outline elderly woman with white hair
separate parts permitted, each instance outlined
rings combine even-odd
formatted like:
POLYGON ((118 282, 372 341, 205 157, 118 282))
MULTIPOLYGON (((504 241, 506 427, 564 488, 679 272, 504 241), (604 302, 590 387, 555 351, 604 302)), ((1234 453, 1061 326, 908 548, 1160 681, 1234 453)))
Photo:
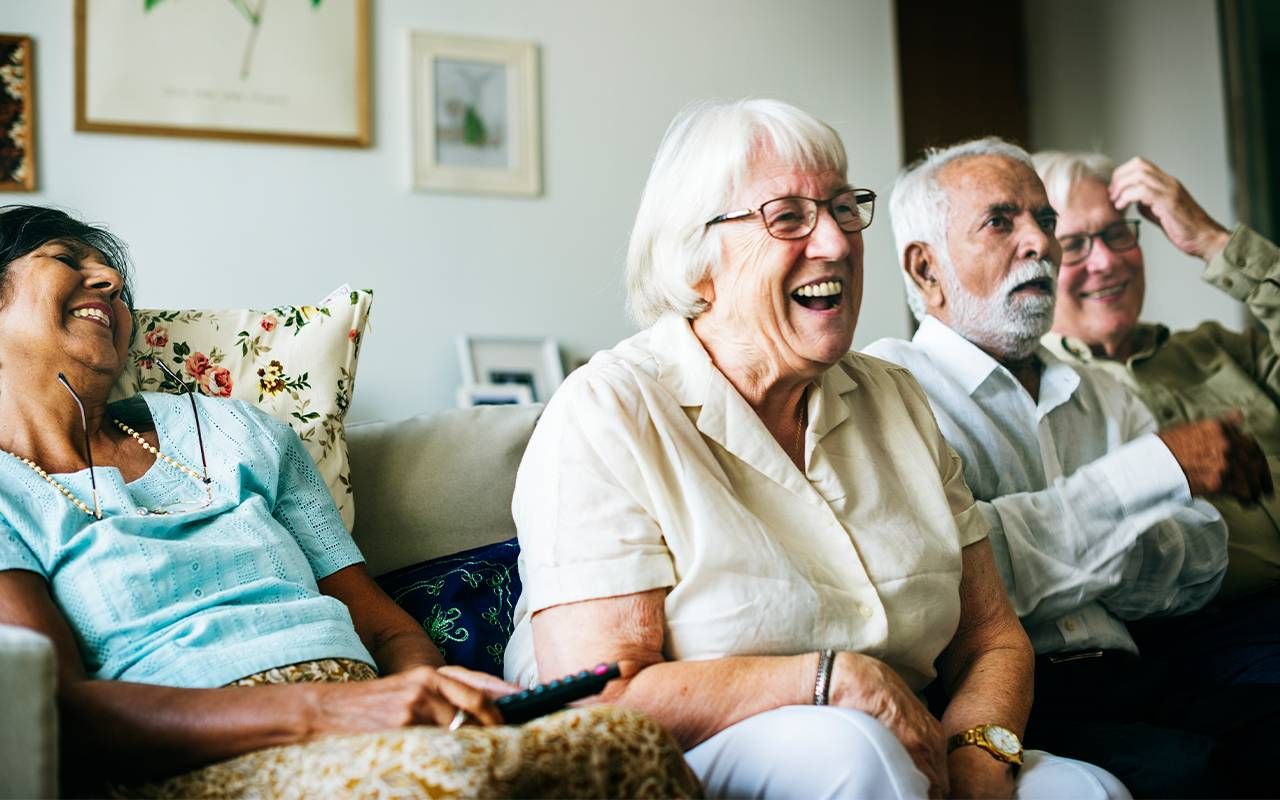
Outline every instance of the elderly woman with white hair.
POLYGON ((895 797, 1125 794, 1110 776, 1087 765, 1022 750, 1018 739, 1030 708, 1032 651, 1000 584, 986 536, 987 525, 964 482, 960 462, 941 436, 920 388, 906 370, 849 351, 863 293, 863 230, 872 222, 875 194, 848 181, 845 149, 831 127, 778 100, 694 104, 674 120, 656 156, 634 227, 628 261, 629 305, 644 329, 572 374, 544 411, 521 465, 514 500, 524 586, 506 664, 508 678, 526 685, 603 661, 618 661, 623 671, 601 700, 646 710, 673 731, 711 796, 895 797), (937 665, 949 697, 939 721, 917 696, 935 677, 937 665))

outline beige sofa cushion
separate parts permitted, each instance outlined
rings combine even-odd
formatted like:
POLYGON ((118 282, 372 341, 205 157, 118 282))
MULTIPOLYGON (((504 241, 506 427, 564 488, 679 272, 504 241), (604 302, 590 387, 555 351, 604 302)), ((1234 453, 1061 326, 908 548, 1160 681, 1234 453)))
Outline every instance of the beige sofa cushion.
POLYGON ((516 534, 510 506, 518 466, 542 406, 485 406, 420 415, 401 421, 352 424, 347 429, 352 487, 359 507, 353 534, 374 575, 458 551, 511 538, 516 534))

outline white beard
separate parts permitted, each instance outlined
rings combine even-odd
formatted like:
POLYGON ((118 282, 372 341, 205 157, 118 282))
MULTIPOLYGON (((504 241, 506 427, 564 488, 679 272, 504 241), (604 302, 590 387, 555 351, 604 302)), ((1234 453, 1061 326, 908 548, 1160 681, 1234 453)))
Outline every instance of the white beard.
POLYGON ((999 354, 1002 359, 1019 360, 1030 356, 1038 346, 1040 338, 1050 330, 1054 317, 1057 269, 1050 260, 1026 261, 1018 264, 995 291, 988 297, 981 297, 967 291, 959 282, 949 253, 944 253, 944 263, 938 265, 950 312, 950 327, 966 339, 988 351, 999 354), (1048 295, 1011 296, 1015 287, 1037 278, 1047 278, 1051 284, 1048 295))

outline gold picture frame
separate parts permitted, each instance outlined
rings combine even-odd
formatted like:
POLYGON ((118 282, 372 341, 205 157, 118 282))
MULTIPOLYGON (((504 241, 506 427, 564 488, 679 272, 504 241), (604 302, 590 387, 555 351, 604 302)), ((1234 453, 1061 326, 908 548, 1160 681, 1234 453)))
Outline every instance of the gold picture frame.
POLYGON ((34 45, 31 36, 0 34, 0 191, 13 192, 36 190, 34 59, 34 45))
POLYGON ((79 131, 223 139, 328 146, 367 147, 371 142, 371 107, 369 81, 369 0, 278 0, 268 5, 261 0, 180 2, 176 0, 75 0, 75 128, 79 131))
POLYGON ((539 50, 534 42, 475 38, 424 32, 409 33, 412 155, 412 188, 436 191, 537 196, 542 190, 540 127, 539 50))

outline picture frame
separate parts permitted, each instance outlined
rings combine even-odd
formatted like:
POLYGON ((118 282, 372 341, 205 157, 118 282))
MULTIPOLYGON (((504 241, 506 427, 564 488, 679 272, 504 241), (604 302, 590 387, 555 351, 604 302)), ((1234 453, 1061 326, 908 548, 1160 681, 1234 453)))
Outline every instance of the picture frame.
POLYGON ((85 131, 334 146, 365 147, 371 143, 369 80, 369 0, 226 0, 183 2, 176 0, 75 0, 75 130, 85 131))
POLYGON ((530 42, 471 38, 418 31, 409 34, 412 173, 412 188, 433 191, 536 196, 541 193, 539 61, 537 44, 530 42))
POLYGON ((528 405, 532 403, 532 395, 528 386, 520 384, 472 384, 459 387, 457 395, 459 408, 487 405, 528 405))
POLYGON ((0 34, 0 191, 13 192, 30 192, 36 190, 35 79, 34 43, 31 36, 0 34))
POLYGON ((514 385, 528 387, 531 402, 545 403, 564 379, 564 373, 558 342, 552 338, 522 338, 480 337, 465 335, 458 337, 457 346, 464 387, 482 385, 514 385))

